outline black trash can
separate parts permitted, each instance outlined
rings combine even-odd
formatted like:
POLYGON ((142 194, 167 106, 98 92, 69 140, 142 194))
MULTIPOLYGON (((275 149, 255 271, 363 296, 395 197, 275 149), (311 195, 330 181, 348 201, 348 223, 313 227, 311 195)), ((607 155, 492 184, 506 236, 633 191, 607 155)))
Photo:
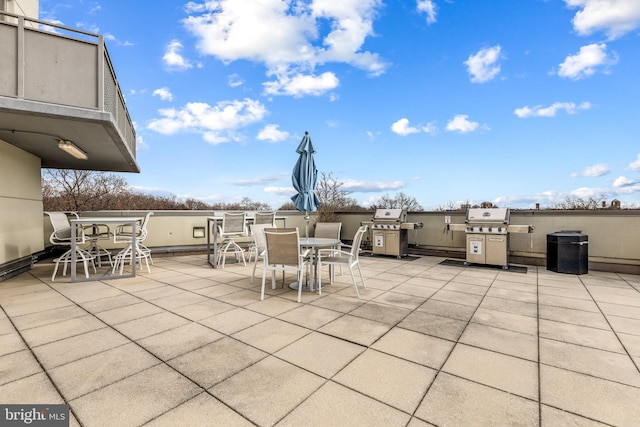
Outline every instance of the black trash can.
POLYGON ((547 269, 558 273, 581 274, 588 274, 588 236, 578 231, 560 231, 551 234, 547 234, 547 269))

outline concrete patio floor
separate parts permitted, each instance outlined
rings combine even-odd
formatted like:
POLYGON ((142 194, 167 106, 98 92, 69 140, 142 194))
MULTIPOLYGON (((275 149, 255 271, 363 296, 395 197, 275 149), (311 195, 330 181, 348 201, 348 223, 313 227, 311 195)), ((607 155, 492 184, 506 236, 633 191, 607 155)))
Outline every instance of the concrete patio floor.
POLYGON ((143 270, 136 278, 73 283, 66 276, 51 283, 52 263, 40 262, 29 272, 0 283, 0 404, 70 404, 72 425, 95 426, 252 426, 497 426, 553 426, 640 425, 640 276, 595 272, 580 276, 554 273, 531 265, 524 274, 488 268, 443 266, 440 257, 420 257, 413 261, 384 257, 361 257, 367 286, 356 299, 347 271, 319 295, 303 292, 303 304, 296 303, 297 293, 289 288, 270 290, 264 301, 259 300, 260 278, 250 283, 252 267, 228 264, 225 269, 211 269, 203 255, 156 257, 150 274, 143 270))

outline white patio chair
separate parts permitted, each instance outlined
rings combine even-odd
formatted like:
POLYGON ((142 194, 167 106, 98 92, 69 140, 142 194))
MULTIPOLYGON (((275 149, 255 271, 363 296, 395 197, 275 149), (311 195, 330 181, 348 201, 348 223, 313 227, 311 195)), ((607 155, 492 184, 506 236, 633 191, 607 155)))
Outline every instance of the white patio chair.
MULTIPOLYGON (((364 277, 361 270, 359 260, 360 245, 362 241, 363 236, 367 230, 367 225, 359 227, 356 232, 351 246, 349 251, 342 250, 338 251, 334 249, 320 249, 318 252, 318 271, 321 272, 322 265, 343 265, 349 268, 350 273, 356 295, 360 298, 359 292, 355 276, 353 270, 356 266, 361 279, 362 287, 366 287, 364 277)), ((320 296, 322 287, 321 282, 321 274, 318 274, 318 287, 320 296)), ((349 245, 342 245, 348 248, 349 245)))
POLYGON ((224 212, 223 217, 222 224, 219 228, 218 236, 224 240, 219 246, 217 263, 224 269, 226 256, 230 254, 235 256, 237 262, 242 262, 246 267, 245 250, 237 244, 234 238, 247 236, 246 217, 246 212, 224 212))
MULTIPOLYGON (((63 264, 63 276, 66 276, 67 266, 72 262, 72 253, 71 246, 72 242, 71 235, 71 225, 66 212, 44 212, 49 216, 53 229, 49 239, 52 244, 58 246, 67 246, 70 248, 57 258, 54 259, 55 265, 51 280, 54 281, 61 261, 63 264)), ((86 250, 79 247, 77 245, 86 243, 88 241, 82 227, 77 227, 76 234, 76 262, 82 262, 84 266, 85 277, 89 278, 88 266, 90 261, 95 273, 97 272, 94 262, 95 257, 86 250)), ((79 218, 76 212, 69 212, 75 219, 79 218)))
POLYGON ((284 273, 287 271, 294 271, 297 273, 298 289, 298 302, 301 302, 302 283, 303 283, 305 267, 309 264, 309 250, 301 251, 299 236, 297 228, 268 228, 264 230, 266 245, 265 257, 262 276, 261 293, 260 299, 264 301, 265 284, 267 271, 271 271, 272 275, 272 289, 276 288, 275 271, 283 271, 283 287, 284 285, 284 273))
MULTIPOLYGON (((318 222, 315 226, 314 236, 318 238, 331 238, 341 240, 341 232, 342 222, 318 222)), ((342 244, 341 242, 333 249, 337 249, 336 256, 340 255, 340 251, 342 248, 342 244)), ((331 280, 333 284, 334 276, 333 278, 334 272, 333 267, 331 270, 332 278, 331 280)), ((342 265, 340 265, 340 274, 342 274, 342 265)))
POLYGON ((266 241, 264 231, 267 228, 275 228, 268 224, 253 224, 249 226, 254 240, 249 249, 248 261, 251 262, 251 258, 254 257, 254 265, 252 274, 251 283, 253 283, 258 261, 264 260, 266 248, 266 241))
MULTIPOLYGON (((124 265, 128 259, 131 265, 131 256, 133 249, 133 231, 130 225, 121 225, 116 227, 113 234, 114 238, 114 243, 125 243, 127 244, 114 258, 112 274, 119 268, 121 274, 123 275, 124 265)), ((148 273, 151 273, 149 263, 153 264, 153 260, 151 256, 151 250, 143 244, 148 234, 147 226, 150 218, 154 212, 148 212, 143 219, 141 223, 136 226, 136 255, 133 257, 136 263, 140 263, 140 268, 142 268, 143 259, 146 265, 148 273)))
POLYGON ((254 214, 254 219, 253 224, 257 225, 262 224, 267 224, 275 228, 276 226, 275 219, 276 211, 270 211, 269 212, 263 211, 259 211, 254 214))

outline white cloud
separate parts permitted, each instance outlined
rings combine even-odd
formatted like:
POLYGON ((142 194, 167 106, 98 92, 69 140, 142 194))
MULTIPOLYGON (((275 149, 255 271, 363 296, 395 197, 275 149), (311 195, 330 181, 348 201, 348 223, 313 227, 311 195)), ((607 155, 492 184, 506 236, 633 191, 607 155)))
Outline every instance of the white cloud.
POLYGON ((437 8, 433 0, 417 0, 417 10, 426 14, 427 16, 427 24, 431 24, 436 22, 436 12, 437 8))
POLYGON ((359 192, 370 192, 389 191, 401 189, 406 186, 406 183, 402 181, 393 181, 389 182, 379 181, 375 182, 369 181, 363 181, 351 179, 344 180, 340 180, 341 188, 346 191, 359 192))
POLYGON ((239 75, 235 74, 232 74, 228 76, 228 85, 231 87, 237 87, 243 85, 244 83, 243 79, 241 79, 239 75))
POLYGON ((468 115, 457 115, 447 123, 446 130, 455 132, 464 133, 472 132, 480 129, 489 130, 489 128, 485 125, 481 126, 478 122, 468 121, 468 115))
POLYGON ((464 63, 467 67, 467 71, 471 76, 471 81, 475 83, 483 83, 492 80, 499 73, 501 69, 498 62, 501 58, 501 45, 497 45, 492 47, 479 50, 476 54, 470 56, 464 63))
POLYGON ((632 180, 622 176, 620 176, 614 181, 613 186, 615 188, 620 188, 632 186, 637 184, 640 182, 637 180, 632 180))
POLYGON ((572 21, 575 29, 580 35, 588 35, 598 31, 604 31, 610 39, 615 39, 639 27, 640 27, 640 2, 637 0, 565 0, 566 5, 573 8, 580 8, 581 10, 577 12, 572 21))
POLYGON ((401 136, 406 136, 411 134, 420 132, 419 128, 409 126, 409 120, 406 118, 402 118, 392 124, 391 129, 393 132, 401 136))
POLYGON ((571 102, 556 102, 547 107, 540 106, 540 105, 532 107, 524 106, 526 107, 519 108, 514 111, 515 115, 521 118, 536 117, 554 117, 559 110, 563 110, 570 114, 574 114, 581 110, 586 110, 591 108, 591 104, 588 102, 584 102, 578 105, 571 102))
POLYGON ((392 124, 391 131, 401 136, 406 136, 415 133, 423 132, 429 134, 433 134, 437 133, 437 128, 434 122, 431 122, 426 125, 419 127, 415 127, 409 126, 409 120, 406 118, 402 118, 392 124))
POLYGON ((149 129, 166 135, 170 135, 183 131, 191 131, 201 133, 205 141, 215 144, 242 139, 234 132, 238 129, 259 121, 263 119, 267 112, 266 108, 258 101, 247 99, 240 101, 222 101, 213 106, 206 103, 188 103, 181 109, 160 109, 159 113, 162 118, 152 120, 148 125, 149 129))
POLYGON ((297 193, 296 192, 296 191, 292 186, 288 187, 284 187, 268 186, 264 188, 264 191, 269 194, 283 196, 292 196, 297 193))
POLYGON ((168 87, 163 87, 153 91, 152 95, 160 97, 160 99, 167 101, 171 101, 173 100, 173 96, 168 87))
POLYGON ((587 167, 582 171, 578 173, 572 173, 571 176, 574 177, 580 176, 593 177, 597 177, 602 176, 608 174, 610 170, 607 164, 597 164, 587 167))
POLYGON ((339 85, 339 81, 333 72, 325 72, 319 76, 298 74, 293 76, 281 75, 277 76, 277 80, 263 83, 265 94, 272 95, 287 95, 296 97, 300 97, 306 95, 313 95, 318 96, 334 89, 339 85))
POLYGON ((279 125, 275 124, 270 124, 266 126, 258 133, 257 138, 259 140, 266 140, 274 142, 277 142, 285 140, 291 135, 288 132, 279 130, 279 125))
POLYGON ((184 70, 192 68, 193 66, 190 62, 183 57, 180 52, 183 46, 180 42, 174 39, 167 46, 163 59, 165 65, 171 69, 176 70, 184 70))
MULTIPOLYGON (((269 82, 266 86, 268 90, 278 94, 299 95, 316 94, 328 85, 337 86, 337 79, 334 73, 325 73, 320 76, 314 74, 315 66, 331 63, 344 63, 365 70, 373 77, 384 73, 388 65, 375 53, 361 50, 366 39, 374 35, 373 25, 378 9, 382 7, 382 0, 343 0, 339 2, 327 0, 316 0, 309 2, 293 2, 281 0, 269 0, 253 2, 249 8, 246 2, 234 0, 220 0, 202 4, 188 3, 185 9, 190 16, 183 20, 186 29, 198 38, 197 47, 202 54, 213 56, 226 63, 243 59, 264 64, 267 68, 267 73, 278 77, 276 82, 269 82), (291 85, 301 78, 311 79, 313 89, 308 91, 291 85)), ((310 83, 300 82, 304 87, 310 83)))
POLYGON ((640 171, 640 154, 638 154, 637 159, 631 163, 630 163, 628 167, 632 170, 635 171, 640 171))
POLYGON ((607 47, 605 43, 593 43, 593 44, 582 46, 577 54, 567 56, 562 64, 560 64, 558 74, 560 77, 564 77, 576 80, 593 75, 598 67, 604 66, 613 65, 617 62, 617 56, 615 53, 610 56, 606 53, 607 47))

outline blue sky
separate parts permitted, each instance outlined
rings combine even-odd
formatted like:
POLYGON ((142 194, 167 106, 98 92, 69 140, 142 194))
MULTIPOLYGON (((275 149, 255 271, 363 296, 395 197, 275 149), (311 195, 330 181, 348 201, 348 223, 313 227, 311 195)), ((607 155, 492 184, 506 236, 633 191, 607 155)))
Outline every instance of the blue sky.
POLYGON ((548 207, 567 197, 618 198, 625 207, 640 207, 640 0, 339 0, 227 0, 200 2, 117 0, 101 2, 82 0, 40 0, 40 18, 103 35, 137 132, 137 157, 142 173, 124 175, 131 186, 144 192, 198 199, 209 203, 237 201, 245 197, 279 207, 294 194, 290 175, 297 158, 295 149, 307 130, 317 150, 315 158, 318 170, 337 178, 360 204, 367 206, 383 195, 404 192, 429 210, 460 203, 489 201, 506 208, 548 207))

